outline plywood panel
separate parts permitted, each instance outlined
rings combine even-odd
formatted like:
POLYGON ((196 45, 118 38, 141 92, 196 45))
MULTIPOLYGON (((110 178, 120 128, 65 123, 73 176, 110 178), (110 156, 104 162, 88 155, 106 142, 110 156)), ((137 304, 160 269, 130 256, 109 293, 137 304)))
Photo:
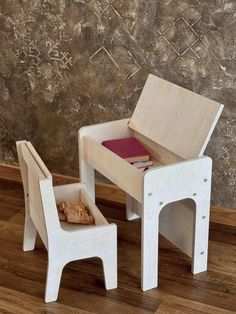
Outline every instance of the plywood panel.
POLYGON ((188 255, 188 256, 192 257, 193 253, 194 229, 195 205, 194 201, 190 200, 185 200, 177 202, 171 203, 165 206, 161 212, 159 218, 160 220, 159 225, 159 231, 162 235, 188 255))
POLYGON ((89 165, 101 173, 124 190, 130 195, 140 202, 142 202, 143 175, 143 172, 142 172, 123 159, 118 156, 90 137, 88 136, 83 137, 85 149, 84 152, 84 158, 89 165))
POLYGON ((134 137, 138 139, 145 147, 148 150, 152 157, 159 165, 163 165, 170 164, 182 161, 184 159, 179 156, 168 150, 157 143, 151 140, 139 133, 134 131, 134 137))
POLYGON ((202 156, 219 117, 223 109, 223 105, 164 80, 153 75, 149 75, 133 115, 129 123, 129 127, 179 156, 185 159, 189 159, 202 156))

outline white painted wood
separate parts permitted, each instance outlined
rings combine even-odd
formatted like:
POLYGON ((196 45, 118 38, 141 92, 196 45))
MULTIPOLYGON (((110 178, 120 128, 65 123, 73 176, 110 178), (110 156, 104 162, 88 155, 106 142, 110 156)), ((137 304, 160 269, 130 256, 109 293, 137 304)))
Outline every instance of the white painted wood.
POLYGON ((129 123, 129 127, 184 159, 190 159, 202 156, 219 117, 223 109, 223 105, 162 79, 150 74, 147 80, 134 112, 129 123))
POLYGON ((190 257, 192 258, 193 254, 194 229, 195 217, 195 206, 196 206, 194 201, 190 199, 186 199, 186 200, 174 202, 168 204, 164 206, 160 213, 159 218, 159 233, 161 234, 190 257))
POLYGON ((68 201, 76 203, 79 202, 80 198, 79 190, 82 188, 85 188, 85 185, 81 183, 73 183, 71 184, 62 185, 54 186, 53 188, 54 194, 56 201, 57 204, 63 201, 70 202, 68 201))
POLYGON ((212 159, 206 156, 202 157, 169 165, 165 165, 157 168, 146 171, 144 175, 144 180, 150 180, 151 185, 149 189, 149 193, 156 195, 156 191, 158 190, 158 197, 163 204, 163 205, 180 200, 188 198, 194 198, 194 193, 202 193, 206 187, 209 188, 209 182, 211 178, 212 159), (208 182, 203 182, 206 178, 208 182))
POLYGON ((162 210, 165 211, 165 205, 182 199, 193 199, 196 204, 194 216, 194 228, 189 228, 188 223, 192 226, 193 224, 192 220, 193 216, 183 215, 189 212, 179 210, 179 217, 177 214, 171 215, 171 205, 168 205, 170 209, 160 220, 160 223, 164 223, 161 228, 161 233, 187 254, 193 256, 192 265, 192 273, 198 273, 207 269, 208 235, 209 224, 210 202, 211 170, 212 160, 206 156, 193 160, 170 165, 147 171, 144 177, 144 203, 142 221, 142 289, 147 290, 157 286, 157 281, 156 264, 158 259, 158 255, 155 237, 158 237, 158 230, 155 224, 158 226, 157 220, 162 210), (182 231, 184 235, 182 238, 182 231))
POLYGON ((56 301, 58 297, 58 293, 60 285, 61 277, 63 269, 65 265, 60 262, 62 261, 56 261, 55 258, 52 258, 52 260, 48 260, 47 271, 46 285, 45 292, 45 301, 46 303, 56 301))
POLYGON ((95 203, 95 187, 94 172, 94 168, 90 166, 86 160, 85 153, 84 145, 85 141, 84 140, 85 136, 90 136, 99 143, 106 140, 111 138, 114 139, 129 137, 132 132, 128 127, 129 119, 123 119, 121 120, 113 121, 112 123, 108 122, 80 128, 78 133, 79 149, 79 164, 80 178, 81 182, 86 184, 86 190, 91 198, 95 203))
POLYGON ((83 130, 81 130, 79 134, 79 167, 80 177, 80 181, 85 184, 86 188, 87 191, 92 201, 95 202, 95 173, 94 168, 89 165, 86 160, 84 154, 85 153, 84 140, 83 130))
POLYGON ((89 196, 86 191, 82 188, 80 191, 80 200, 84 203, 86 204, 89 209, 90 213, 94 218, 95 222, 95 225, 108 225, 108 223, 107 221, 95 205, 91 200, 89 196))
MULTIPOLYGON (((200 233, 196 228, 196 209, 186 201, 181 204, 173 205, 173 202, 184 199, 191 198, 195 200, 193 194, 197 193, 201 199, 202 194, 210 193, 210 185, 203 181, 206 179, 209 184, 211 177, 211 159, 205 156, 197 159, 185 161, 180 157, 143 136, 134 132, 129 135, 136 136, 151 152, 153 157, 158 159, 157 166, 143 173, 105 148, 92 137, 84 136, 83 157, 87 164, 100 172, 127 192, 127 219, 131 220, 140 217, 142 218, 142 289, 147 290, 157 286, 157 268, 158 253, 157 248, 158 241, 157 236, 158 231, 168 239, 187 254, 192 257, 196 267, 192 266, 194 272, 206 267, 198 264, 195 257, 199 255, 199 249, 196 243, 200 233), (143 191, 147 190, 147 185, 151 188, 150 192, 153 196, 154 203, 149 203, 143 191), (144 212, 146 208, 153 208, 148 213, 144 212), (139 202, 142 207, 141 211, 137 205, 139 202), (167 164, 163 166, 159 160, 167 164), (158 222, 160 219, 160 228, 158 222)), ((202 246, 207 251, 208 236, 205 231, 205 234, 202 246)), ((204 208, 204 216, 209 217, 209 205, 206 201, 204 208)), ((112 134, 106 137, 112 139, 112 134)), ((107 138, 102 134, 102 140, 107 138)), ((123 128, 128 128, 124 124, 123 128)))
POLYGON ((142 252, 141 259, 141 289, 144 291, 157 287, 158 283, 158 234, 159 230, 158 215, 158 207, 156 203, 150 195, 150 184, 152 183, 144 178, 144 199, 142 211, 141 224, 141 248, 142 252))
POLYGON ((192 273, 197 274, 207 270, 208 252, 208 242, 209 232, 210 210, 210 201, 211 197, 210 193, 211 179, 208 183, 209 187, 210 188, 206 189, 196 196, 195 200, 196 204, 194 236, 193 249, 192 273))
POLYGON ((48 265, 46 286, 45 293, 45 302, 57 301, 57 299, 63 267, 69 262, 74 260, 88 258, 96 256, 102 259, 104 271, 106 289, 112 289, 117 287, 117 229, 115 224, 109 224, 102 215, 85 190, 85 185, 80 183, 58 186, 53 188, 51 175, 36 152, 29 143, 30 142, 17 142, 17 149, 21 168, 24 187, 28 194, 26 211, 26 218, 24 240, 24 250, 33 249, 35 244, 36 228, 39 233, 48 251, 48 265), (68 224, 64 222, 60 224, 57 211, 56 203, 62 200, 76 202, 81 200, 88 206, 95 219, 95 224, 91 226, 83 226, 68 224))
POLYGON ((133 131, 133 135, 144 145, 154 159, 158 166, 175 163, 184 160, 183 158, 177 155, 165 148, 149 139, 143 135, 135 131, 133 131))
POLYGON ((80 172, 87 191, 91 191, 94 196, 94 169, 99 171, 127 193, 127 205, 126 214, 128 221, 140 217, 142 221, 142 289, 147 290, 157 286, 158 240, 158 231, 189 256, 192 257, 192 272, 197 273, 207 269, 207 257, 211 180, 211 159, 202 155, 204 151, 223 108, 220 104, 156 77, 150 74, 147 81, 131 120, 127 119, 85 127, 80 130, 79 135, 80 172), (143 173, 136 169, 101 145, 101 141, 120 138, 134 136, 148 149, 154 159, 154 166, 143 173))
POLYGON ((136 201, 133 197, 128 194, 126 194, 126 219, 130 221, 135 219, 140 218, 141 214, 140 207, 140 203, 136 201))
POLYGON ((32 157, 34 158, 38 165, 40 169, 43 173, 45 177, 50 178, 52 178, 52 175, 51 174, 44 163, 43 162, 41 158, 38 154, 35 149, 31 143, 32 142, 25 142, 26 146, 31 153, 32 157))
MULTIPOLYGON (((157 176, 155 180, 161 181, 163 183, 154 185, 158 190, 159 203, 163 203, 162 206, 164 208, 160 215, 160 232, 173 243, 184 251, 187 255, 192 256, 192 252, 194 228, 195 213, 196 209, 195 203, 198 204, 198 199, 205 199, 205 195, 210 195, 211 170, 212 160, 208 157, 202 157, 191 161, 183 162, 167 167, 165 166, 161 167, 156 173, 157 176), (165 184, 169 186, 170 190, 172 191, 171 196, 168 196, 169 192, 168 188, 164 186, 165 184), (177 203, 175 202, 183 199, 188 199, 177 203), (165 194, 167 198, 167 202, 165 199, 165 194)), ((208 199, 205 203, 204 210, 208 217, 210 208, 208 199)))
POLYGON ((27 167, 26 162, 25 162, 22 154, 21 147, 22 146, 27 143, 25 142, 27 141, 18 141, 17 143, 16 141, 16 146, 17 150, 18 158, 20 166, 22 179, 24 190, 25 196, 25 200, 27 200, 28 187, 27 182, 27 167))
POLYGON ((27 180, 28 192, 27 190, 28 198, 29 214, 46 248, 48 247, 47 235, 47 231, 44 212, 40 192, 39 181, 44 179, 45 177, 43 173, 36 162, 33 156, 30 152, 25 142, 25 144, 20 145, 22 156, 27 166, 27 180))
POLYGON ((24 189, 25 209, 25 222, 24 231, 23 246, 23 250, 25 251, 29 251, 34 249, 36 240, 37 230, 30 216, 29 207, 28 189, 27 170, 27 166, 23 158, 23 157, 20 146, 25 144, 27 142, 25 141, 18 141, 16 144, 18 157, 21 170, 22 180, 24 189))
POLYGON ((114 183, 118 185, 130 195, 140 202, 142 202, 142 196, 143 172, 130 164, 130 163, 120 157, 90 137, 86 136, 83 138, 84 142, 84 155, 86 160, 89 165, 110 179, 114 183))
POLYGON ((125 119, 117 120, 115 121, 102 123, 89 126, 82 127, 79 131, 79 137, 81 138, 85 136, 89 136, 96 140, 99 144, 100 143, 111 138, 114 139, 124 138, 127 137, 132 136, 132 131, 128 126, 129 120, 131 119, 125 119))

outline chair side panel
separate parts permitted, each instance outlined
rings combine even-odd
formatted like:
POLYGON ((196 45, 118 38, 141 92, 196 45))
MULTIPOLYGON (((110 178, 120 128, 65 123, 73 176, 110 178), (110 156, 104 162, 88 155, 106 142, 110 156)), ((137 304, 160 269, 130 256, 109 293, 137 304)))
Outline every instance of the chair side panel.
POLYGON ((30 215, 42 239, 46 247, 47 247, 47 231, 44 212, 41 196, 41 193, 39 183, 40 179, 36 172, 31 169, 29 169, 28 174, 28 187, 29 209, 30 215))
MULTIPOLYGON (((27 191, 25 192, 26 198, 26 206, 28 213, 32 219, 38 232, 47 249, 48 246, 48 235, 49 231, 47 227, 46 220, 46 211, 44 207, 42 202, 42 198, 40 186, 40 182, 45 181, 50 181, 51 185, 51 192, 54 196, 52 186, 52 180, 47 178, 34 157, 37 157, 37 153, 34 149, 34 154, 32 154, 31 149, 27 146, 27 142, 23 142, 25 143, 20 144, 19 151, 20 149, 22 159, 23 161, 23 165, 26 165, 26 169, 22 170, 27 174, 26 178, 27 185, 26 183, 27 191)), ((56 210, 54 207, 55 214, 56 216, 56 210)))
POLYGON ((25 146, 26 142, 27 141, 20 141, 16 142, 17 153, 20 166, 20 168, 22 180, 24 190, 25 200, 25 202, 27 197, 28 191, 28 182, 27 169, 27 165, 23 157, 22 148, 22 146, 25 146))

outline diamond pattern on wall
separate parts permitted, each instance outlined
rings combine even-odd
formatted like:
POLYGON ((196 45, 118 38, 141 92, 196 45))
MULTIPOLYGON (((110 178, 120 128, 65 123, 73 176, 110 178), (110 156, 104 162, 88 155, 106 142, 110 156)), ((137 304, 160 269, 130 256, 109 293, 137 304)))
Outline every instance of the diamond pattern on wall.
POLYGON ((200 44, 203 44, 208 50, 212 54, 213 54, 212 50, 204 40, 204 34, 199 34, 194 30, 194 26, 198 23, 201 18, 202 17, 198 17, 191 25, 185 18, 183 14, 182 16, 178 17, 164 32, 157 31, 160 35, 157 41, 157 43, 160 41, 164 41, 176 54, 179 58, 183 59, 185 54, 190 50, 196 57, 196 58, 200 59, 200 57, 194 48, 195 47, 200 44))
POLYGON ((236 103, 236 61, 235 57, 236 45, 235 40, 236 36, 235 19, 236 9, 235 0, 220 1, 186 0, 48 0, 0 1, 0 119, 4 137, 1 141, 0 161, 12 163, 16 158, 16 153, 12 149, 12 144, 18 137, 31 139, 52 171, 72 175, 78 175, 77 144, 77 131, 81 126, 131 116, 148 74, 152 73, 226 105, 224 112, 214 133, 207 152, 213 159, 215 167, 213 181, 213 203, 236 208, 235 181, 236 163, 235 159, 236 151, 236 103), (49 153, 48 147, 52 148, 49 153))

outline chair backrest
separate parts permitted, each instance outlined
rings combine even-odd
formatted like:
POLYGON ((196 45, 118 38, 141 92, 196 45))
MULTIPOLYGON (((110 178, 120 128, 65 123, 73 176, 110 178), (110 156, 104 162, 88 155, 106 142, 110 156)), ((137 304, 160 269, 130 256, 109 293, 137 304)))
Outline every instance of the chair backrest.
POLYGON ((26 210, 26 214, 29 214, 47 249, 50 234, 54 231, 55 233, 55 228, 59 227, 59 224, 55 200, 52 183, 52 176, 36 151, 30 142, 22 141, 17 142, 17 150, 21 171, 24 189, 26 210))
POLYGON ((153 75, 149 75, 129 124, 130 128, 168 150, 185 159, 196 158, 202 156, 222 111, 224 106, 218 103, 153 75))

